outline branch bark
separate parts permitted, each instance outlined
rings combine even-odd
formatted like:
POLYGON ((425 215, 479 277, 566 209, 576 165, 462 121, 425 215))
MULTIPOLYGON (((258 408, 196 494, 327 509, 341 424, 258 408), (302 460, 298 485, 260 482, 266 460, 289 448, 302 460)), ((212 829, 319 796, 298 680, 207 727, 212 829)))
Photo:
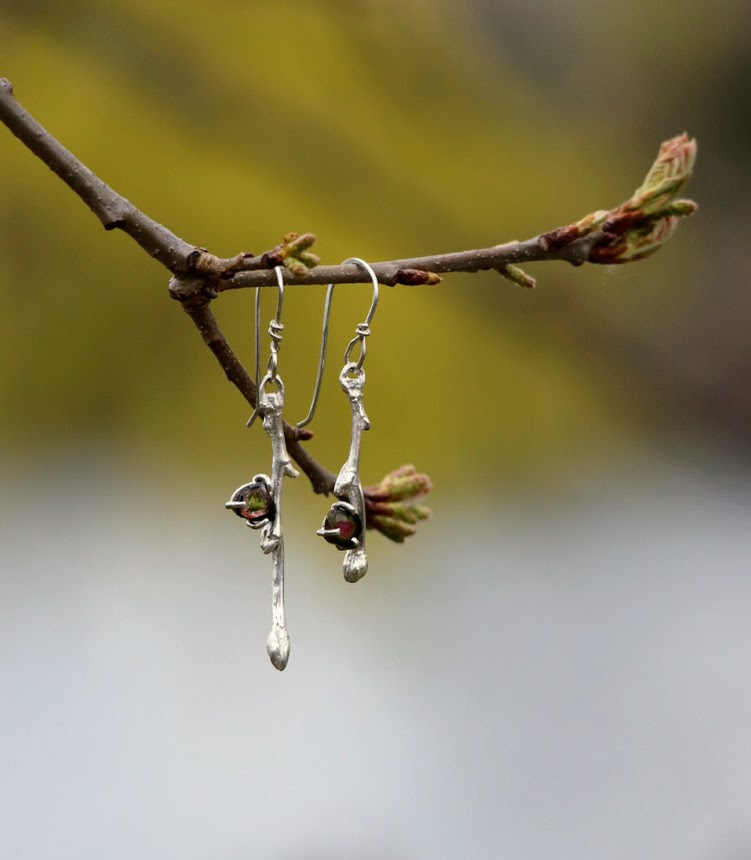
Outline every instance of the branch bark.
MULTIPOLYGON (((370 263, 380 283, 388 286, 403 285, 412 286, 438 283, 441 279, 432 275, 460 272, 471 273, 486 270, 495 270, 502 274, 507 266, 519 263, 559 260, 578 266, 586 262, 592 249, 603 237, 602 232, 596 231, 559 247, 551 247, 545 233, 525 241, 505 243, 488 248, 370 263)), ((304 273, 285 273, 285 285, 344 283, 368 283, 371 277, 358 266, 349 264, 345 266, 319 266, 304 273)), ((274 286, 277 282, 272 268, 255 271, 242 271, 218 282, 218 292, 235 289, 274 286)))
MULTIPOLYGON (((139 246, 171 272, 170 295, 179 300, 226 375, 253 409, 256 405, 257 387, 226 341, 208 305, 222 292, 237 289, 276 286, 275 265, 285 266, 284 285, 367 282, 370 277, 357 265, 321 266, 309 250, 316 238, 310 234, 289 234, 281 244, 259 256, 247 252, 223 259, 188 243, 152 219, 103 182, 38 123, 15 99, 10 81, 0 77, 0 120, 92 210, 107 230, 120 229, 133 238, 139 246)), ((520 263, 560 260, 578 266, 586 262, 613 264, 637 260, 657 250, 675 229, 678 219, 696 211, 694 202, 674 198, 691 173, 697 145, 684 134, 664 143, 644 183, 629 200, 614 209, 590 214, 574 223, 523 241, 498 245, 488 248, 370 263, 380 283, 387 285, 427 285, 441 282, 440 273, 492 270, 520 286, 535 286, 535 280, 514 265, 520 263)), ((316 493, 328 494, 334 490, 335 475, 316 462, 302 445, 313 433, 284 424, 287 451, 305 473, 316 493)))

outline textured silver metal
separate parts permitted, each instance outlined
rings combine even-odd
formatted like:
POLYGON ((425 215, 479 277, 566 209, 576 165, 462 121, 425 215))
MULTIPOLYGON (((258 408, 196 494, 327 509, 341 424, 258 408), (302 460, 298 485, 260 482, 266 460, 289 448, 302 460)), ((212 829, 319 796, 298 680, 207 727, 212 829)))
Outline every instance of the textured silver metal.
MULTIPOLYGON (((349 454, 337 477, 333 493, 348 503, 362 524, 361 534, 350 541, 350 547, 336 547, 346 553, 343 564, 344 579, 350 582, 356 582, 364 576, 368 567, 365 545, 366 516, 363 491, 359 476, 359 467, 362 431, 370 429, 370 423, 363 406, 362 390, 365 382, 363 366, 366 355, 366 339, 370 334, 370 325, 378 304, 379 286, 377 278, 371 266, 360 258, 350 257, 341 264, 354 263, 365 269, 371 277, 373 292, 370 308, 364 321, 357 326, 355 336, 346 347, 344 358, 344 366, 339 376, 339 381, 350 402, 352 413, 352 428, 349 454), (360 351, 357 360, 352 361, 352 352, 359 345, 360 351)), ((325 361, 331 301, 334 284, 329 284, 325 304, 321 353, 315 390, 310 410, 307 417, 297 425, 302 427, 311 420, 315 410, 320 390, 325 361)), ((325 526, 327 517, 317 533, 328 540, 335 534, 325 526)))
POLYGON ((341 387, 348 396, 352 412, 352 426, 350 448, 347 459, 339 472, 334 489, 334 494, 348 502, 359 517, 363 525, 362 532, 354 548, 346 550, 343 565, 344 578, 349 582, 356 582, 367 573, 368 563, 365 547, 365 535, 366 517, 363 491, 359 476, 361 441, 362 432, 370 429, 370 422, 364 409, 362 392, 365 382, 365 371, 355 363, 346 363, 339 376, 341 387))
POLYGON ((274 503, 274 517, 262 526, 260 545, 263 552, 272 556, 272 627, 267 640, 267 651, 273 665, 280 671, 286 667, 289 658, 290 642, 286 624, 284 597, 284 547, 281 516, 282 484, 284 476, 298 477, 299 473, 293 467, 285 444, 282 414, 284 402, 284 387, 281 379, 277 374, 273 380, 271 373, 267 373, 259 385, 258 394, 259 411, 263 419, 263 428, 270 438, 272 446, 272 468, 270 480, 271 492, 274 503), (277 391, 267 392, 268 383, 276 383, 277 391))
MULTIPOLYGON (((283 326, 281 322, 284 287, 281 267, 276 266, 278 293, 276 314, 269 324, 270 355, 265 376, 258 382, 260 360, 259 297, 257 293, 255 305, 256 407, 247 423, 249 427, 259 414, 262 418, 263 428, 271 440, 272 452, 271 477, 261 474, 254 477, 253 482, 263 482, 268 489, 272 500, 271 508, 262 518, 245 520, 248 526, 255 529, 261 529, 260 544, 262 551, 272 556, 272 626, 266 645, 272 664, 280 671, 286 667, 289 658, 290 641, 286 625, 284 594, 285 577, 284 560, 284 547, 281 516, 282 486, 284 476, 298 477, 299 473, 294 469, 286 447, 282 414, 284 402, 284 384, 278 373, 278 354, 282 339, 283 326), (270 385, 277 390, 268 391, 270 385)), ((225 506, 236 512, 243 508, 243 502, 236 501, 235 496, 244 488, 240 487, 225 506)))

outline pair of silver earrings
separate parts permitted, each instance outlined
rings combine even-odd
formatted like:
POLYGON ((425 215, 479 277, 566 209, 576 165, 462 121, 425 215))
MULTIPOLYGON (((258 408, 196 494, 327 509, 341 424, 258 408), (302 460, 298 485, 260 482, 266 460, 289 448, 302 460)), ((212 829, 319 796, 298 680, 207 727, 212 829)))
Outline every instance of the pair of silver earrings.
MULTIPOLYGON (((270 356, 265 375, 260 381, 260 288, 256 290, 255 311, 255 343, 257 406, 246 425, 251 426, 257 416, 261 416, 264 429, 271 439, 272 451, 271 476, 261 473, 235 491, 225 506, 244 519, 251 529, 261 529, 260 545, 263 552, 272 555, 272 628, 267 641, 267 650, 272 664, 281 671, 288 663, 290 644, 286 623, 284 601, 284 549, 281 515, 282 480, 284 476, 296 477, 300 474, 293 468, 285 443, 283 425, 284 385, 278 373, 278 355, 282 340, 283 325, 281 321, 284 287, 281 267, 276 267, 278 294, 276 313, 269 325, 270 356)), ((349 400, 352 414, 352 428, 348 457, 339 472, 333 491, 336 497, 317 534, 344 552, 343 573, 347 581, 356 582, 366 574, 368 565, 365 549, 366 514, 359 468, 362 432, 371 427, 363 405, 363 389, 365 382, 366 339, 370 334, 370 325, 378 303, 379 291, 378 281, 371 267, 360 258, 349 258, 341 264, 353 263, 368 271, 373 287, 371 306, 365 319, 358 327, 344 354, 344 365, 339 375, 339 382, 349 400), (352 356, 359 347, 357 358, 352 356)), ((296 425, 301 428, 311 422, 315 413, 322 383, 326 356, 331 305, 334 283, 328 285, 324 309, 320 358, 314 392, 308 415, 296 425)))

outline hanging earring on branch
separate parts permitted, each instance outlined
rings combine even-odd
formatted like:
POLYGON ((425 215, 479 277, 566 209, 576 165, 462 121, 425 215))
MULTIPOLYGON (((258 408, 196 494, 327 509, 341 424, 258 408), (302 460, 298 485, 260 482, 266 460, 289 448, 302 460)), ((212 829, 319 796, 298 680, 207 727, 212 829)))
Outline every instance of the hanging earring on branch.
MULTIPOLYGON (((272 584, 272 628, 267 640, 267 651, 273 665, 280 671, 287 667, 290 645, 286 624, 284 601, 284 548, 281 517, 282 480, 284 476, 297 477, 299 473, 293 468, 285 444, 282 414, 284 402, 284 385, 278 373, 278 354, 282 339, 283 326, 281 320, 284 288, 281 267, 276 267, 278 294, 276 316, 269 324, 269 335, 271 339, 270 356, 266 373, 257 388, 257 408, 246 424, 251 426, 257 414, 261 415, 264 429, 271 439, 272 451, 272 466, 271 477, 264 474, 255 475, 251 483, 239 487, 225 505, 246 521, 247 525, 254 529, 262 528, 260 545, 263 552, 272 556, 273 579, 272 584), (268 391, 269 385, 276 386, 276 391, 268 391)), ((256 356, 259 357, 259 302, 256 296, 256 356)), ((256 365, 256 378, 260 374, 256 365)))
MULTIPOLYGON (((361 434, 371 426, 364 409, 362 391, 365 381, 363 366, 366 354, 366 339, 370 334, 370 324, 378 304, 379 288, 375 273, 366 262, 358 258, 349 258, 341 264, 353 263, 363 268, 370 276, 373 287, 372 302, 365 320, 357 326, 355 335, 344 352, 344 366, 338 377, 342 388, 349 399, 352 412, 352 428, 349 454, 337 477, 333 493, 339 498, 332 506, 317 534, 346 553, 343 565, 344 578, 350 582, 356 582, 366 574, 368 565, 365 549, 365 534, 366 522, 364 496, 359 474, 361 434), (358 345, 360 351, 356 360, 352 361, 352 353, 358 345)), ((316 384, 309 413, 297 426, 302 427, 310 422, 315 412, 322 382, 327 346, 331 303, 334 283, 328 285, 325 303, 320 357, 316 384)))

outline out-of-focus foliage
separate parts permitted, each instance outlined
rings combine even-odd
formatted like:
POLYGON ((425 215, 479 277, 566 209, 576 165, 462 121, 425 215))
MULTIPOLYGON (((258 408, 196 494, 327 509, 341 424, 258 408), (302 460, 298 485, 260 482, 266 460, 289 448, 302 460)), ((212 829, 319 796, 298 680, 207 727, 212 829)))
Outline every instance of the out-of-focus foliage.
MULTIPOLYGON (((559 263, 534 268, 540 290, 517 290, 496 275, 450 276, 438 287, 384 291, 369 343, 367 405, 373 424, 364 465, 366 482, 409 460, 439 479, 482 462, 487 475, 539 475, 623 443, 664 421, 675 403, 679 414, 747 428, 751 413, 741 382, 751 367, 747 335, 749 258, 739 234, 748 196, 748 121, 736 99, 749 75, 741 23, 751 16, 740 2, 707 22, 703 3, 687 2, 669 20, 651 4, 577 4, 472 2, 184 2, 178 7, 141 0, 0 3, 0 73, 13 81, 19 101, 105 181, 178 234, 221 255, 271 248, 290 230, 315 232, 324 263, 355 254, 373 260, 489 245, 542 232, 623 200, 640 181, 661 140, 685 129, 700 140, 697 178, 687 191, 703 208, 657 257, 613 273, 593 267, 575 271, 559 263)), ((30 455, 82 442, 104 444, 131 456, 236 473, 238 456, 266 456, 266 439, 243 428, 247 410, 166 291, 167 275, 123 234, 106 234, 85 207, 5 130, 0 128, 0 402, 3 446, 30 455)), ((334 301, 330 364, 311 450, 336 469, 348 436, 348 408, 335 380, 335 363, 369 302, 366 289, 340 287, 334 301)), ((315 374, 323 290, 289 290, 281 362, 292 418, 303 416, 315 374)), ((222 295, 214 309, 242 358, 251 361, 251 294, 222 295)))

